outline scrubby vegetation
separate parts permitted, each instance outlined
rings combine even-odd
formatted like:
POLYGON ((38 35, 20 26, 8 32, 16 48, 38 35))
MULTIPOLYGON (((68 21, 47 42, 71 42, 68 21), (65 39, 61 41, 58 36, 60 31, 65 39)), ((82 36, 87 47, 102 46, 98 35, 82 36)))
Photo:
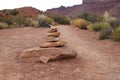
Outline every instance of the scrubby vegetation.
POLYGON ((120 19, 114 19, 116 20, 112 20, 109 22, 113 29, 116 30, 114 29, 118 28, 119 25, 120 27, 120 19))
POLYGON ((80 15, 74 18, 70 18, 65 16, 56 15, 44 14, 37 15, 39 16, 37 18, 33 18, 25 17, 21 15, 20 14, 17 10, 3 10, 3 12, 5 15, 6 16, 1 16, 0 19, 0 29, 5 29, 19 27, 25 27, 29 26, 36 27, 50 27, 51 25, 62 24, 67 25, 65 24, 69 25, 70 24, 79 29, 83 29, 87 30, 100 32, 99 40, 100 39, 112 39, 118 41, 120 41, 120 19, 115 18, 113 17, 107 12, 104 13, 102 17, 102 15, 99 15, 87 13, 80 14, 80 15))
POLYGON ((70 24, 70 18, 65 16, 55 15, 42 14, 42 13, 38 15, 37 19, 35 16, 35 18, 31 17, 25 17, 23 14, 22 16, 20 12, 15 9, 11 10, 4 10, 0 11, 5 15, 0 17, 0 21, 3 25, 3 21, 7 26, 8 24, 8 27, 2 26, 1 29, 11 28, 20 27, 25 27, 29 26, 36 27, 50 27, 51 25, 62 24, 66 25, 67 23, 67 25, 70 24))
POLYGON ((100 31, 100 34, 99 39, 103 40, 101 39, 107 39, 111 38, 112 28, 110 27, 103 29, 100 31))
POLYGON ((93 30, 95 31, 99 31, 110 28, 112 26, 108 23, 102 22, 100 23, 95 23, 93 26, 93 30))
POLYGON ((103 16, 98 15, 94 14, 96 15, 88 13, 84 13, 75 18, 76 19, 71 20, 71 24, 76 27, 81 29, 85 29, 93 31, 97 31, 98 32, 99 30, 100 34, 99 39, 112 39, 118 41, 120 41, 120 26, 119 28, 120 24, 120 19, 115 18, 111 16, 108 12, 105 12, 103 15, 103 16))
POLYGON ((87 25, 90 23, 86 21, 86 20, 78 18, 78 19, 73 20, 71 23, 72 25, 78 28, 83 29, 87 29, 87 25))
POLYGON ((0 19, 0 29, 12 28, 19 27, 29 27, 27 26, 36 27, 50 27, 50 25, 55 25, 55 21, 51 18, 46 16, 47 15, 43 15, 41 14, 37 16, 39 17, 35 18, 26 17, 22 15, 15 9, 13 10, 4 10, 0 11, 2 12, 3 15, 4 13, 4 16, 1 16, 0 19))
POLYGON ((70 18, 65 16, 55 15, 49 15, 56 23, 61 24, 67 25, 70 24, 70 18))
POLYGON ((85 13, 83 13, 78 16, 77 17, 77 18, 81 18, 93 23, 100 22, 102 21, 103 17, 99 15, 95 14, 85 13))
POLYGON ((42 27, 40 26, 45 27, 50 27, 50 25, 54 25, 55 23, 53 19, 44 15, 39 15, 38 18, 39 26, 37 27, 42 27))
POLYGON ((91 23, 90 22, 87 26, 87 30, 88 30, 92 31, 93 29, 93 24, 91 23))
POLYGON ((7 23, 3 22, 0 22, 0 29, 5 29, 9 27, 7 23))
POLYGON ((119 27, 114 31, 112 33, 112 39, 118 41, 120 41, 120 27, 119 27))
POLYGON ((35 26, 37 22, 37 21, 31 18, 26 18, 22 16, 18 15, 14 16, 10 16, 7 18, 0 18, 0 23, 4 23, 8 25, 9 26, 3 29, 10 28, 20 27, 31 26, 35 26))

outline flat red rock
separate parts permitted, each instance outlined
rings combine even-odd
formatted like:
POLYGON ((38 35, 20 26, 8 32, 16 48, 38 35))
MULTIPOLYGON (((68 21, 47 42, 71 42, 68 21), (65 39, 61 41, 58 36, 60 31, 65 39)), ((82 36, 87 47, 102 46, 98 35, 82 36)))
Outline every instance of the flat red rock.
POLYGON ((75 58, 76 56, 76 52, 74 50, 61 48, 43 48, 35 47, 37 48, 33 48, 25 50, 20 54, 20 59, 25 62, 37 62, 42 61, 40 62, 46 63, 50 61, 62 60, 63 59, 75 58))
POLYGON ((60 32, 54 32, 52 33, 47 33, 47 36, 50 37, 59 37, 60 36, 60 32))
POLYGON ((41 48, 45 48, 56 47, 64 47, 65 46, 67 42, 65 41, 60 41, 56 42, 46 42, 40 45, 41 48))

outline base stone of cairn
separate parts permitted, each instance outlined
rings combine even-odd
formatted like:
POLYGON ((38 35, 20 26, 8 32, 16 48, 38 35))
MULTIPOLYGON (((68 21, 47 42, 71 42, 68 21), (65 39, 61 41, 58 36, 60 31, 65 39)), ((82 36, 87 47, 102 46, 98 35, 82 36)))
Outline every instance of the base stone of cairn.
POLYGON ((65 46, 67 42, 66 41, 62 41, 60 38, 60 31, 59 33, 56 27, 51 27, 51 28, 46 35, 47 35, 46 39, 44 40, 47 41, 39 46, 41 47, 37 47, 25 50, 20 54, 20 57, 23 61, 28 62, 37 62, 42 61, 40 62, 46 63, 50 61, 60 60, 62 59, 75 58, 75 57, 77 53, 74 52, 76 51, 66 48, 65 46))
POLYGON ((49 62, 50 61, 54 61, 64 59, 75 58, 76 54, 75 51, 67 49, 61 48, 42 48, 37 47, 29 49, 23 51, 21 55, 20 54, 20 59, 21 57, 24 61, 29 62, 40 62, 38 61, 45 63, 49 62))

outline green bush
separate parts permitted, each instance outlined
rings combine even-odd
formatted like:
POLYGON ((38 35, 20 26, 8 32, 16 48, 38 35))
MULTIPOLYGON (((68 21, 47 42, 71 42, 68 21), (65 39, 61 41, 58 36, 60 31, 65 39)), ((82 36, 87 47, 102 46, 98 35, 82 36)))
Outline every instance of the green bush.
POLYGON ((93 26, 93 30, 96 31, 100 31, 101 29, 101 25, 99 23, 95 23, 93 26))
POLYGON ((110 28, 111 27, 109 23, 105 23, 101 22, 102 23, 95 23, 93 26, 93 30, 95 31, 99 31, 110 28))
POLYGON ((118 41, 120 41, 120 27, 118 27, 112 34, 112 39, 118 41))
POLYGON ((25 26, 28 26, 37 27, 39 23, 38 21, 31 18, 27 18, 25 22, 25 26))
POLYGON ((16 28, 21 26, 17 26, 19 25, 15 22, 11 25, 10 26, 9 24, 10 28, 16 28))
POLYGON ((88 26, 87 24, 87 30, 93 31, 91 30, 93 30, 93 24, 91 22, 88 26))
POLYGON ((5 29, 9 28, 8 24, 4 22, 0 22, 0 29, 5 29))
POLYGON ((34 21, 30 18, 27 18, 25 21, 25 26, 32 26, 32 21, 34 21))
POLYGON ((51 25, 55 25, 55 22, 52 18, 48 17, 47 16, 46 21, 51 25))
POLYGON ((13 24, 13 22, 11 18, 4 18, 0 17, 0 22, 4 22, 8 24, 9 25, 13 24))
POLYGON ((31 23, 31 24, 33 27, 37 27, 39 24, 40 23, 36 20, 33 20, 31 23))
POLYGON ((112 32, 112 28, 108 28, 101 30, 101 32, 99 38, 99 39, 103 40, 101 39, 109 39, 111 36, 112 32))
POLYGON ((26 20, 28 19, 22 16, 18 15, 13 17, 13 22, 14 22, 19 26, 25 26, 26 24, 26 20))
POLYGON ((83 29, 87 29, 87 25, 89 24, 86 20, 82 19, 78 18, 80 19, 75 19, 72 23, 72 25, 78 28, 83 29))
POLYGON ((112 20, 111 19, 110 24, 113 28, 114 29, 118 28, 119 25, 120 27, 120 19, 115 19, 117 20, 112 20))
POLYGON ((50 27, 50 24, 51 26, 54 22, 55 21, 51 18, 44 15, 39 15, 38 18, 39 26, 37 27, 50 27))

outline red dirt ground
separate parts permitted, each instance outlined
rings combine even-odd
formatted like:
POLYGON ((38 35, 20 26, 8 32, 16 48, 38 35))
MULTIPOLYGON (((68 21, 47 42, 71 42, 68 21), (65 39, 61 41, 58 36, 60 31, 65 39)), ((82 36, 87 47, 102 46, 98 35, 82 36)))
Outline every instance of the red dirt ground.
POLYGON ((111 41, 112 40, 98 40, 98 36, 99 34, 95 32, 82 30, 77 30, 69 26, 64 26, 60 25, 62 26, 57 26, 59 30, 61 33, 61 38, 67 41, 67 46, 76 50, 78 54, 76 58, 74 59, 65 60, 61 61, 50 62, 46 64, 40 63, 41 62, 35 63, 25 63, 21 62, 17 59, 17 55, 19 55, 22 50, 38 46, 42 43, 44 42, 45 35, 48 30, 48 28, 33 28, 29 27, 23 28, 18 28, 12 29, 0 30, 0 80, 120 80, 120 43, 111 41))

